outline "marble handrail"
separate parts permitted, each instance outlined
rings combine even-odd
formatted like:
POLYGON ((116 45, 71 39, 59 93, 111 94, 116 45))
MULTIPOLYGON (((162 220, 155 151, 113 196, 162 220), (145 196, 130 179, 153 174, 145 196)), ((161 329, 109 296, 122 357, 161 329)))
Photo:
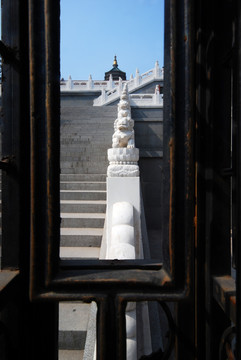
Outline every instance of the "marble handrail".
MULTIPOLYGON (((108 101, 112 99, 113 94, 115 94, 116 99, 120 96, 123 86, 126 83, 130 92, 134 91, 136 88, 140 87, 153 80, 163 80, 164 76, 164 69, 159 67, 158 61, 156 62, 154 68, 140 75, 138 68, 136 71, 135 78, 131 77, 129 81, 123 81, 120 79, 117 81, 113 81, 111 77, 108 81, 100 80, 93 80, 91 74, 88 80, 72 80, 71 76, 66 80, 62 79, 60 82, 60 88, 61 92, 66 92, 103 91, 107 92, 107 97, 108 101)), ((100 96, 99 99, 98 97, 93 105, 100 106, 104 105, 103 100, 103 96, 100 96)))

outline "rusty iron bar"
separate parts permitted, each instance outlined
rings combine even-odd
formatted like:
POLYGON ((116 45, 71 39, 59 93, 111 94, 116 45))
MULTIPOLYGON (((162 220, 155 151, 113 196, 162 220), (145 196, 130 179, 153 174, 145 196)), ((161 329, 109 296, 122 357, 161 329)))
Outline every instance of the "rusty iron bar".
POLYGON ((31 199, 31 243, 30 266, 31 277, 30 292, 32 297, 34 290, 44 286, 44 279, 46 270, 45 266, 47 253, 46 245, 47 233, 47 216, 48 210, 47 203, 47 166, 46 111, 45 105, 46 91, 46 71, 45 64, 46 60, 44 22, 44 5, 43 1, 34 1, 29 1, 29 29, 30 35, 29 39, 30 59, 30 117, 31 127, 30 131, 31 143, 31 199))
POLYGON ((38 2, 34 1, 29 1, 30 27, 30 90, 31 126, 31 236, 31 280, 32 291, 34 286, 38 284, 37 288, 44 286, 49 282, 53 274, 57 272, 59 255, 60 223, 60 204, 59 185, 60 163, 60 112, 59 67, 59 16, 60 12, 59 1, 49 1, 47 0, 38 2))
POLYGON ((98 301, 97 322, 97 360, 110 360, 114 359, 119 360, 126 360, 126 334, 125 313, 125 309, 126 303, 124 302, 117 296, 113 293, 98 301))
POLYGON ((234 89, 235 93, 234 110, 234 116, 237 129, 237 135, 236 142, 237 150, 236 163, 235 165, 237 170, 236 177, 236 188, 234 194, 233 194, 237 200, 235 226, 236 224, 237 239, 236 244, 236 256, 237 260, 236 273, 236 299, 237 303, 236 310, 237 308, 236 315, 237 341, 237 353, 236 355, 237 359, 241 359, 241 227, 240 223, 241 211, 241 104, 241 37, 241 6, 240 1, 236 1, 236 9, 235 16, 236 14, 235 23, 235 41, 236 39, 235 50, 236 58, 234 72, 234 89))
POLYGON ((219 360, 235 360, 236 357, 235 357, 233 349, 235 345, 235 349, 236 347, 236 340, 235 342, 233 341, 236 337, 236 328, 233 326, 231 326, 226 329, 225 330, 222 335, 220 340, 219 351, 219 360))
MULTIPOLYGON (((11 64, 3 61, 2 66, 2 77, 4 80, 2 84, 2 92, 1 96, 3 112, 1 113, 3 126, 2 129, 2 151, 1 155, 3 159, 7 159, 10 155, 15 160, 11 164, 5 164, 5 160, 1 164, 5 171, 2 171, 2 240, 2 259, 1 263, 2 269, 19 269, 20 240, 20 236, 19 230, 21 226, 21 213, 20 209, 24 208, 20 201, 21 195, 20 187, 19 166, 21 160, 19 152, 21 140, 20 135, 20 115, 23 108, 20 97, 20 89, 27 89, 21 83, 21 75, 18 68, 11 64)), ((20 49, 20 44, 19 37, 15 35, 19 28, 18 4, 13 1, 2 1, 2 19, 6 20, 2 22, 2 50, 4 42, 4 50, 15 48, 18 52, 20 49)))
POLYGON ((18 58, 17 57, 18 53, 17 53, 16 49, 12 48, 13 47, 8 46, 2 41, 0 39, 0 54, 4 63, 9 64, 16 65, 20 65, 20 62, 18 58))
POLYGON ((59 266, 60 227, 60 0, 45 0, 45 35, 46 57, 46 98, 45 102, 46 106, 47 138, 47 212, 48 246, 47 263, 47 282, 50 282, 53 276, 57 273, 59 266))

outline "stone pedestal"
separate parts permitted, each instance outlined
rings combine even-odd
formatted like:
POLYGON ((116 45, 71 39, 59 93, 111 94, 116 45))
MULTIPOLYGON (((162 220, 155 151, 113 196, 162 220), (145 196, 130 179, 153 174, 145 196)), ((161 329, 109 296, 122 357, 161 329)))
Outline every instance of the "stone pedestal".
POLYGON ((107 176, 110 177, 138 177, 139 175, 139 168, 138 164, 139 156, 139 149, 135 148, 110 148, 112 149, 108 149, 108 156, 109 164, 107 171, 107 176))

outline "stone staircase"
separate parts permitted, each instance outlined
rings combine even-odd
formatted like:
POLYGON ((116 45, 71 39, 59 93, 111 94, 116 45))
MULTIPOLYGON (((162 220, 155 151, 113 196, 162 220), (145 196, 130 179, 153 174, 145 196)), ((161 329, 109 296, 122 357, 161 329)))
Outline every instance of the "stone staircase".
MULTIPOLYGON (((67 96, 62 103, 61 112, 61 166, 60 189, 61 222, 60 257, 64 259, 95 259, 99 257, 105 219, 106 207, 106 172, 108 164, 107 157, 107 150, 111 145, 111 140, 113 132, 113 124, 116 117, 116 106, 110 107, 94 108, 82 102, 72 101, 67 96)), ((79 360, 83 359, 90 314, 90 305, 79 302, 70 303, 68 302, 59 304, 59 360, 79 360)))
POLYGON ((61 207, 61 230, 60 257, 65 259, 69 258, 73 259, 84 258, 99 258, 99 254, 105 218, 106 206, 106 174, 66 174, 61 176, 60 189, 61 207))
MULTIPOLYGON (((99 258, 100 249, 104 225, 106 209, 106 174, 65 174, 61 175, 60 192, 61 219, 60 257, 64 259, 74 259, 99 258)), ((84 355, 84 351, 90 315, 90 305, 79 302, 68 302, 59 304, 59 360, 82 360, 84 355)))
POLYGON ((117 110, 116 106, 107 106, 99 108, 88 106, 84 106, 78 102, 71 107, 71 103, 64 104, 61 109, 61 170, 62 174, 101 174, 105 173, 108 165, 107 156, 107 150, 111 145, 112 137, 114 129, 113 125, 117 114, 117 110))

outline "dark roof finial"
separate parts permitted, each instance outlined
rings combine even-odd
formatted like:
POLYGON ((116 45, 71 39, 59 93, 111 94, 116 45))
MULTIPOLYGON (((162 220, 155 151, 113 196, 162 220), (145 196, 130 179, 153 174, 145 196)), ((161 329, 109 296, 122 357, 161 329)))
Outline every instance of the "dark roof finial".
POLYGON ((116 56, 115 54, 114 58, 113 67, 118 67, 116 56))
POLYGON ((120 70, 118 67, 117 58, 115 54, 114 58, 112 70, 105 72, 105 80, 107 80, 108 81, 110 77, 110 73, 112 75, 112 79, 115 81, 119 81, 119 78, 123 79, 121 80, 126 80, 126 73, 120 70))

